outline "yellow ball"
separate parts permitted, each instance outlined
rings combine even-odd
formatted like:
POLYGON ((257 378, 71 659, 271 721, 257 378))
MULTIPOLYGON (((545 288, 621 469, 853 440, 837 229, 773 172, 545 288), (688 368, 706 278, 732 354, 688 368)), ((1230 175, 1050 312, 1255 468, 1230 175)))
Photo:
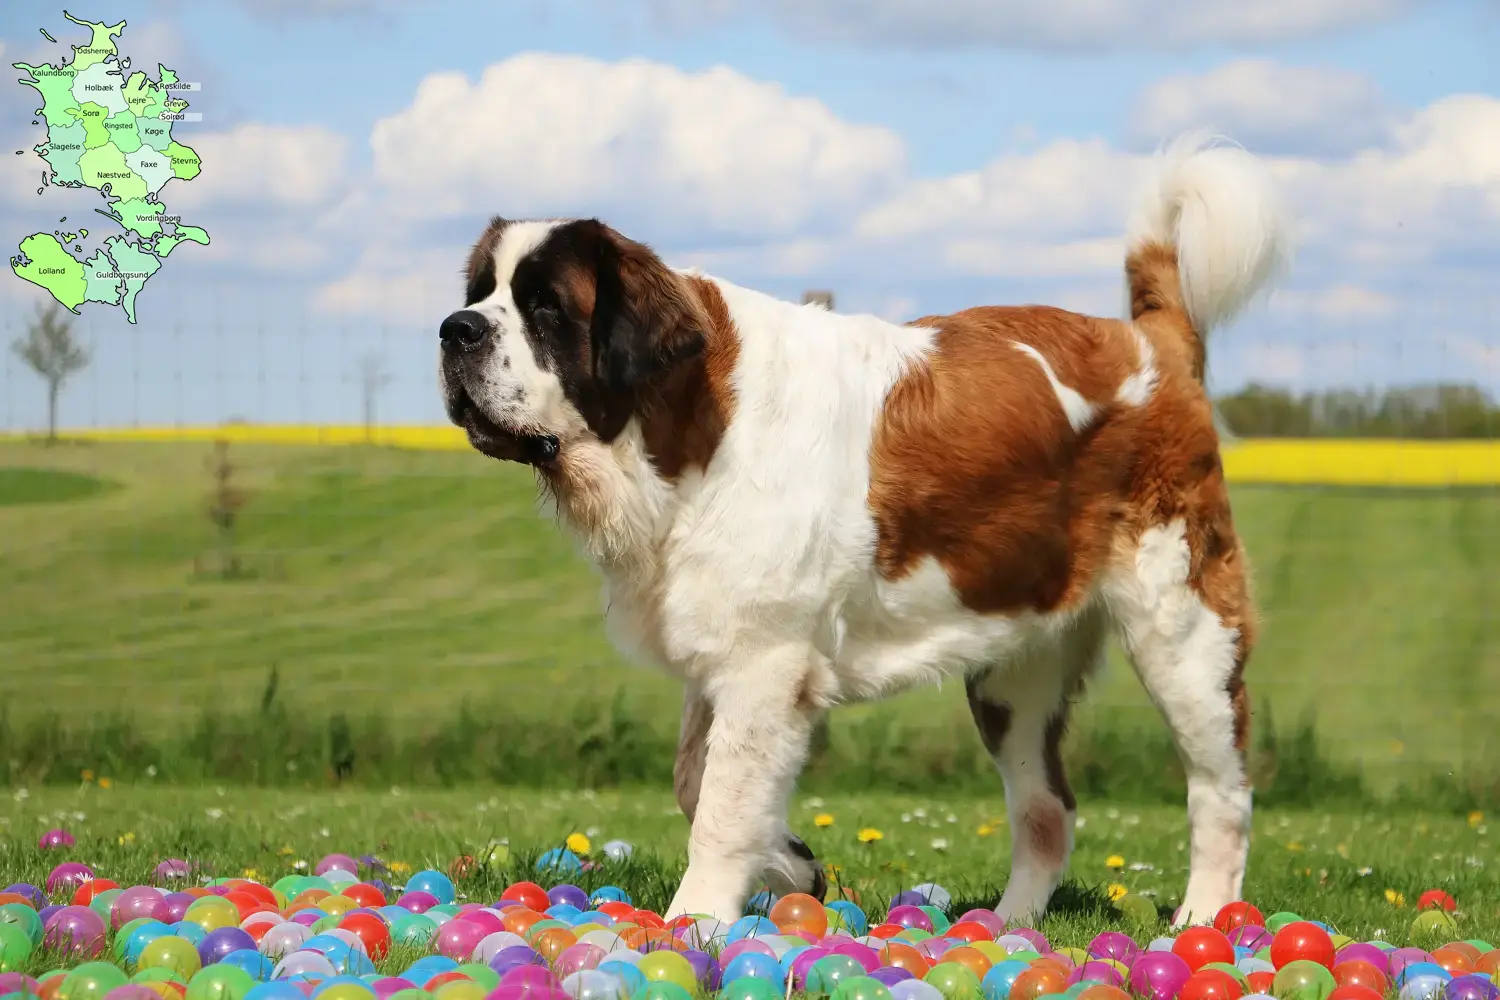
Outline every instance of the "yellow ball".
POLYGON ((360 985, 349 982, 340 982, 329 986, 319 994, 320 1000, 374 1000, 375 994, 370 990, 360 985))
POLYGON ((150 941, 142 951, 137 962, 137 968, 141 969, 158 967, 170 969, 187 981, 201 969, 201 960, 195 946, 185 938, 174 936, 164 936, 150 941))
POLYGON ((637 968, 648 982, 670 982, 683 988, 691 994, 698 992, 700 987, 691 963, 681 955, 672 951, 663 950, 647 953, 637 964, 637 968))
POLYGON ((1076 947, 1065 947, 1056 949, 1056 953, 1068 957, 1073 963, 1075 967, 1084 965, 1089 959, 1087 953, 1084 949, 1076 947))
POLYGON ((188 907, 183 916, 183 921, 198 924, 207 932, 230 927, 237 927, 240 921, 238 909, 233 903, 216 896, 206 896, 197 900, 188 907))
POLYGON ((483 985, 473 980, 455 980, 444 984, 433 995, 435 1000, 484 1000, 487 992, 483 985))
POLYGON ((319 908, 329 915, 334 916, 341 916, 360 905, 357 902, 341 895, 336 895, 322 899, 319 903, 319 908))
POLYGON ((968 946, 984 955, 993 965, 1006 960, 1009 954, 1005 948, 992 941, 977 941, 968 946))

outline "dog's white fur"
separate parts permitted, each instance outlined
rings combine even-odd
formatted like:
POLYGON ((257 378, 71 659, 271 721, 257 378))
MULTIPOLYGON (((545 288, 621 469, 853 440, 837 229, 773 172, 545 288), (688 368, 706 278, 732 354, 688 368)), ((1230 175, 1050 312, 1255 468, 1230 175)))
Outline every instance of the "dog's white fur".
MULTIPOLYGON (((1097 660, 1107 625, 1116 627, 1177 740, 1188 772, 1192 865, 1180 921, 1206 920, 1241 891, 1251 804, 1225 693, 1236 639, 1188 585, 1188 548, 1181 523, 1158 524, 1141 537, 1133 557, 1098 578, 1087 601, 1055 614, 980 615, 964 607, 936 560, 891 583, 875 569, 876 529, 868 503, 872 437, 891 387, 932 352, 935 330, 792 304, 716 279, 741 343, 733 374, 734 412, 707 469, 686 471, 674 484, 656 474, 634 424, 608 445, 589 438, 555 378, 533 359, 509 298, 509 271, 557 223, 528 223, 507 229, 495 249, 496 292, 473 306, 494 323, 499 347, 480 384, 467 387, 477 405, 495 423, 557 434, 569 478, 593 484, 568 512, 586 550, 603 570, 610 633, 623 648, 679 677, 712 714, 686 874, 668 911, 736 918, 756 877, 769 869, 805 879, 807 862, 787 854, 785 812, 818 710, 985 670, 981 693, 1014 709, 1010 733, 996 755, 1016 836, 1012 876, 997 910, 1011 920, 1041 913, 1067 865, 1074 816, 1067 812, 1062 851, 1040 852, 1028 837, 1026 817, 1063 809, 1042 770, 1043 729, 1074 683, 1097 660)), ((1201 333, 1236 313, 1265 281, 1286 249, 1286 231, 1263 167, 1240 149, 1206 147, 1196 139, 1169 149, 1131 227, 1131 244, 1153 239, 1178 248, 1184 300, 1201 333)), ((1157 360, 1146 338, 1128 324, 1119 328, 1140 363, 1115 395, 1126 406, 1144 406, 1157 389, 1157 360)), ((1086 429, 1099 407, 1062 382, 1042 352, 1017 343, 1042 368, 1074 430, 1086 429)))

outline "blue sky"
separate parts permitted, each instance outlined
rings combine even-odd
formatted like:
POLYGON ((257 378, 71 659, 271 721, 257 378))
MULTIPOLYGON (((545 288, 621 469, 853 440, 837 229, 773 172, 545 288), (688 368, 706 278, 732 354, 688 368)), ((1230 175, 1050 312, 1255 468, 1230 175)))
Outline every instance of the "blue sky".
MULTIPOLYGON (((379 412, 389 421, 438 421, 434 330, 457 301, 461 255, 488 215, 600 215, 669 257, 790 298, 809 287, 835 288, 841 307, 906 319, 980 303, 1041 301, 1110 314, 1118 304, 1119 236, 1142 158, 1159 142, 1188 127, 1215 127, 1272 160, 1304 234, 1292 275, 1267 303, 1215 338, 1211 371, 1219 389, 1259 380, 1303 387, 1459 379, 1500 387, 1500 3, 1479 0, 492 0, 151 0, 66 7, 86 19, 128 20, 120 47, 139 67, 161 61, 204 88, 193 100, 204 119, 174 133, 204 157, 202 177, 165 186, 162 202, 212 234, 212 246, 180 248, 139 298, 140 323, 88 304, 79 321, 97 361, 64 398, 63 417, 71 425, 263 420, 357 421, 359 358, 375 352, 392 375, 379 412)), ((33 91, 0 85, 0 237, 9 242, 92 214, 96 193, 50 189, 39 198, 33 91)), ((60 59, 80 36, 54 3, 8 0, 0 11, 4 63, 60 59)), ((43 408, 36 380, 8 356, 0 373, 0 428, 36 426, 43 408)), ((38 298, 23 280, 0 274, 0 335, 18 335, 38 298)))

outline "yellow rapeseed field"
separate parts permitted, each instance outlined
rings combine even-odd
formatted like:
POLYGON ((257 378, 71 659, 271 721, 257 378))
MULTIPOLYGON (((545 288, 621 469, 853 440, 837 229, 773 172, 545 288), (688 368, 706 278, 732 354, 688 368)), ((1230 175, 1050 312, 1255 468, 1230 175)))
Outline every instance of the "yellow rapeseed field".
MULTIPOLYGON (((1474 440, 1432 441, 1362 439, 1242 439, 1225 445, 1224 462, 1229 481, 1240 483, 1414 487, 1500 485, 1500 441, 1474 440)), ((305 445, 356 445, 366 443, 366 429, 352 425, 236 424, 217 426, 112 428, 66 431, 66 438, 98 441, 211 441, 219 439, 247 443, 305 445)), ((459 428, 437 425, 378 426, 372 433, 374 444, 417 449, 461 450, 468 446, 459 428)))

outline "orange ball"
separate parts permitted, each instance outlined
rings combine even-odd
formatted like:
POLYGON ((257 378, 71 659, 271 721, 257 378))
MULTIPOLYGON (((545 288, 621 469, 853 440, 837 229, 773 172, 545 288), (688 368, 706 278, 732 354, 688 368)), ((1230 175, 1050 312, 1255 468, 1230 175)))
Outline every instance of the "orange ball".
POLYGON ((1242 925, 1264 926, 1264 916, 1255 905, 1242 901, 1228 903, 1220 909, 1213 922, 1214 928, 1226 935, 1242 925))
POLYGON ((638 950, 645 951, 664 951, 668 950, 681 953, 690 950, 687 942, 673 934, 668 930, 656 928, 644 928, 644 943, 638 950))
POLYGON ((531 927, 540 922, 549 918, 543 914, 526 908, 517 906, 508 907, 501 911, 501 921, 506 930, 526 938, 531 927))
POLYGON ((629 949, 639 951, 642 945, 646 942, 648 933, 647 929, 633 925, 622 927, 616 924, 612 929, 617 933, 622 943, 629 949))
POLYGON ((1246 974, 1246 978, 1252 991, 1267 994, 1271 993, 1275 977, 1274 973, 1267 971, 1259 971, 1246 974))
POLYGON ((391 939, 388 927, 384 920, 372 914, 362 913, 352 913, 342 918, 337 926, 355 934, 364 945, 368 956, 377 961, 383 959, 389 951, 391 939))
POLYGON ((781 898, 771 909, 768 915, 770 920, 780 929, 796 926, 807 929, 820 938, 827 931, 827 915, 822 903, 810 895, 803 893, 791 893, 781 898))
POLYGON ((664 920, 660 915, 648 910, 634 909, 628 919, 641 927, 649 929, 664 929, 666 925, 664 920))
POLYGON ((1352 984, 1335 987, 1326 1000, 1384 1000, 1384 994, 1362 985, 1352 984))
POLYGON ((1060 993, 1066 989, 1068 976, 1050 967, 1038 967, 1038 962, 1033 962, 1031 966, 1017 976, 1012 985, 1009 997, 1013 1000, 1034 1000, 1046 994, 1060 993))
POLYGON ((987 927, 974 921, 962 921, 951 926, 943 935, 944 937, 959 939, 972 943, 978 941, 994 941, 994 935, 987 927))
POLYGON ((1243 988, 1236 978, 1219 969, 1199 969, 1184 982, 1178 994, 1177 1000, 1238 1000, 1244 993, 1243 988))
POLYGON ((1475 946, 1465 941, 1454 941, 1440 947, 1452 950, 1464 955, 1472 962, 1477 963, 1483 953, 1475 946))
POLYGON ((1455 977, 1476 971, 1474 962, 1466 955, 1451 945, 1446 945, 1431 952, 1433 961, 1455 977))
POLYGON ((1310 960, 1331 969, 1335 962, 1335 951, 1330 935, 1321 928, 1307 921, 1299 921, 1287 925, 1276 933, 1271 943, 1271 962, 1278 970, 1290 962, 1298 960, 1310 960))
POLYGON ((290 902, 291 906, 305 907, 310 904, 315 904, 333 893, 317 888, 308 888, 297 894, 290 902))
POLYGON ((80 884, 75 891, 72 900, 73 905, 87 906, 101 893, 111 889, 120 888, 119 884, 109 879, 101 878, 95 878, 80 884))
POLYGON ((1215 961, 1233 965, 1236 960, 1234 948, 1223 932, 1211 927, 1194 926, 1180 932, 1173 943, 1172 952, 1184 960, 1195 974, 1205 965, 1215 961))
POLYGON ((501 894, 501 900, 513 900, 534 911, 541 912, 547 909, 551 903, 545 891, 537 884, 527 881, 510 884, 501 894))
POLYGON ((938 964, 952 962, 960 964, 968 968, 974 974, 977 979, 982 981, 993 965, 985 955, 971 947, 959 946, 947 950, 938 958, 938 964))
POLYGON ((557 957, 567 948, 577 943, 577 937, 570 931, 564 928, 549 928, 537 936, 531 943, 532 947, 546 959, 549 965, 556 961, 557 957))
POLYGON ((4 905, 12 903, 19 903, 29 907, 33 906, 32 902, 28 898, 17 893, 0 893, 0 905, 4 905))
POLYGON ((1475 964, 1477 972, 1484 972, 1495 978, 1500 978, 1500 948, 1482 954, 1475 964))
POLYGON ((1350 985, 1367 987, 1383 995, 1389 987, 1388 978, 1379 968, 1369 961, 1361 959, 1349 959, 1336 964, 1331 971, 1338 986, 1350 985))
POLYGON ((1077 995, 1077 1000, 1134 1000, 1129 994, 1116 986, 1100 983, 1088 987, 1077 995))
POLYGON ((882 923, 870 929, 870 935, 882 939, 889 939, 893 938, 903 931, 905 928, 899 925, 888 923, 882 923))
POLYGON ((880 955, 882 964, 903 969, 911 973, 914 978, 924 978, 931 969, 931 964, 921 952, 911 945, 897 941, 890 941, 881 951, 880 955))
POLYGON ((1050 957, 1043 957, 1032 961, 1030 967, 1034 969, 1041 969, 1054 971, 1060 975, 1066 980, 1071 977, 1072 968, 1056 958, 1050 957))

